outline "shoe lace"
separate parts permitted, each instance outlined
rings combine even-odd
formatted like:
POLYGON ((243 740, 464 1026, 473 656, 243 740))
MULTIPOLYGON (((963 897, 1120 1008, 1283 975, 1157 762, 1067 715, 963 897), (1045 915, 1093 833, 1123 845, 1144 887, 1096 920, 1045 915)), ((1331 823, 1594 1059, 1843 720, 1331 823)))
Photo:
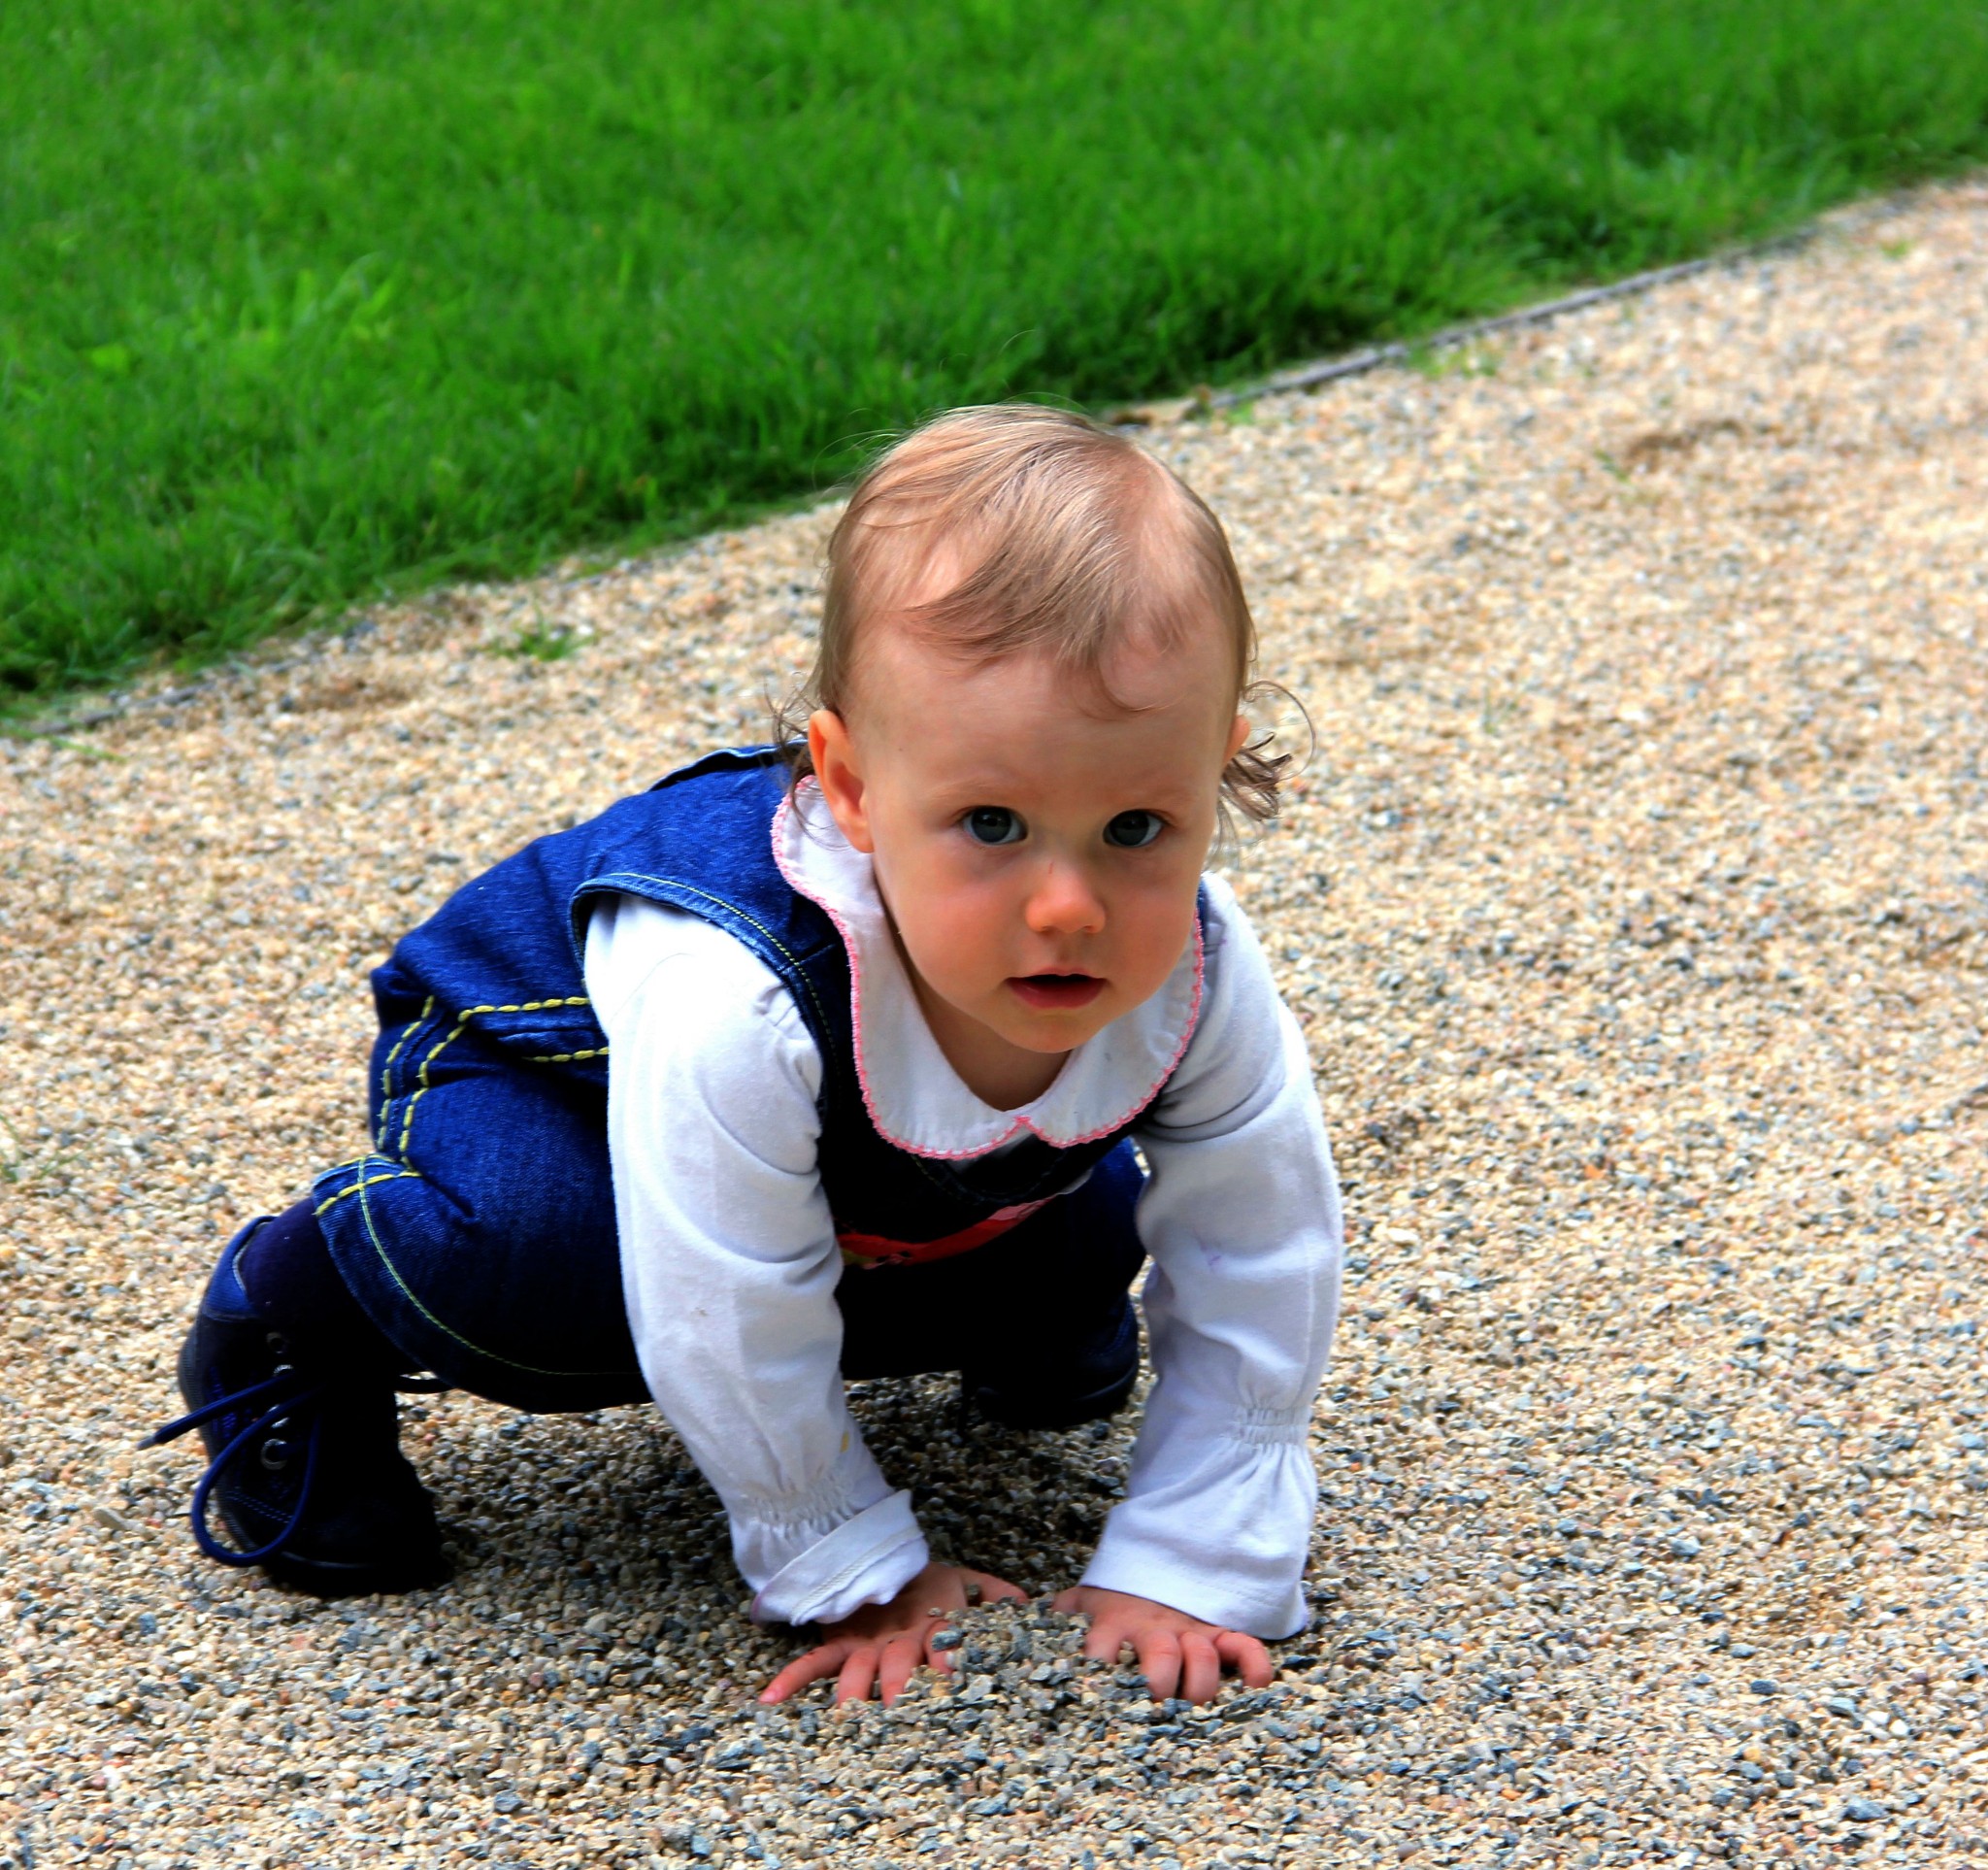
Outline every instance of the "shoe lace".
MULTIPOLYGON (((310 1501, 322 1429, 322 1412, 315 1406, 335 1385, 326 1378, 315 1378, 286 1366, 258 1383, 217 1398, 157 1427, 138 1445, 141 1450, 167 1444, 215 1419, 239 1411, 261 1410, 213 1455, 194 1491, 189 1512, 192 1533, 201 1551, 213 1560, 233 1567, 250 1567, 282 1551, 303 1521, 310 1501), (244 1552, 223 1544, 209 1525, 209 1504, 215 1487, 231 1465, 244 1454, 257 1438, 287 1417, 309 1415, 305 1465, 295 1503, 282 1528, 262 1546, 244 1552)), ((396 1389, 420 1393, 439 1393, 450 1386, 434 1377, 402 1376, 395 1379, 396 1389)))

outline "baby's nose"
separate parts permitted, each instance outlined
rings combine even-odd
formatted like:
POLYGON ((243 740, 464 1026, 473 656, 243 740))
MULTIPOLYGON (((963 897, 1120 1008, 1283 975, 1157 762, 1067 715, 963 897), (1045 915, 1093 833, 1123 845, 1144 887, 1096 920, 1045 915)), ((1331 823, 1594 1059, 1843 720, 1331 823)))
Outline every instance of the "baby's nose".
POLYGON ((1028 905, 1027 920, 1032 930, 1039 933, 1097 933, 1105 922, 1105 905, 1080 869, 1070 865, 1048 865, 1032 894, 1028 905))

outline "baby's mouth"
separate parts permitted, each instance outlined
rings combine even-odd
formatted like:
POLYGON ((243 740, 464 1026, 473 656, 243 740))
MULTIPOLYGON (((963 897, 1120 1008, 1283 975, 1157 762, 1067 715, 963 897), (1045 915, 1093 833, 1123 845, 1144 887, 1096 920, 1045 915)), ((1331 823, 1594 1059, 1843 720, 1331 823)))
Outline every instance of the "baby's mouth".
POLYGON ((1105 981, 1088 975, 1044 973, 1024 977, 1011 977, 1009 984, 1023 1004, 1035 1010, 1071 1010, 1085 1007, 1103 990, 1105 981))

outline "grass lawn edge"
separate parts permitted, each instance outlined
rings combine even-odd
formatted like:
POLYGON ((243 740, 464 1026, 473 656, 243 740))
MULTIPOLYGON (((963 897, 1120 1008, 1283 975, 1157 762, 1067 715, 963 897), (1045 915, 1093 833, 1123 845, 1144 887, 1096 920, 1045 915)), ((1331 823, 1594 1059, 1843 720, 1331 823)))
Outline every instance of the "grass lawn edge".
MULTIPOLYGON (((371 597, 269 623, 252 641, 203 654, 154 652, 133 656, 125 682, 0 698, 0 740, 63 740, 141 712, 184 706, 235 677, 292 665, 295 655, 271 658, 272 649, 350 632, 382 609, 426 607, 465 584, 522 584, 547 577, 569 583, 593 578, 632 561, 664 561, 705 540, 843 497, 845 483, 794 491, 785 498, 739 504, 560 551, 522 557, 501 577, 477 580, 437 578, 435 566, 411 566, 371 597)), ((1226 383, 1205 383, 1173 397, 1110 401, 1090 406, 1088 414, 1136 430, 1224 417, 1268 396, 1305 393, 1390 365, 1405 365, 1508 331, 1529 328, 1646 294, 1672 283, 1802 250, 1820 239, 1847 236, 1857 225, 1891 217, 1924 196, 1966 181, 1967 169, 1839 203, 1732 246, 1534 300, 1518 300, 1470 319, 1226 383)))

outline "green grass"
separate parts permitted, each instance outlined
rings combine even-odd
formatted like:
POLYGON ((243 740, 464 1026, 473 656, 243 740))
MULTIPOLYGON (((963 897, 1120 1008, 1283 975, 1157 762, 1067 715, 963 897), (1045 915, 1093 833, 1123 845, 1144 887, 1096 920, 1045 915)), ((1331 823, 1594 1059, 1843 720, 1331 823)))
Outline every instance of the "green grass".
POLYGON ((817 0, 24 0, 0 10, 0 700, 109 676, 145 654, 213 655, 282 624, 422 580, 516 572, 569 549, 645 544, 834 482, 878 432, 948 403, 1019 393, 1097 402, 1161 392, 1443 321, 1786 225, 1845 195, 1988 157, 1988 8, 1945 0, 1155 0, 1120 9, 1038 0, 908 0, 857 9, 817 0))

